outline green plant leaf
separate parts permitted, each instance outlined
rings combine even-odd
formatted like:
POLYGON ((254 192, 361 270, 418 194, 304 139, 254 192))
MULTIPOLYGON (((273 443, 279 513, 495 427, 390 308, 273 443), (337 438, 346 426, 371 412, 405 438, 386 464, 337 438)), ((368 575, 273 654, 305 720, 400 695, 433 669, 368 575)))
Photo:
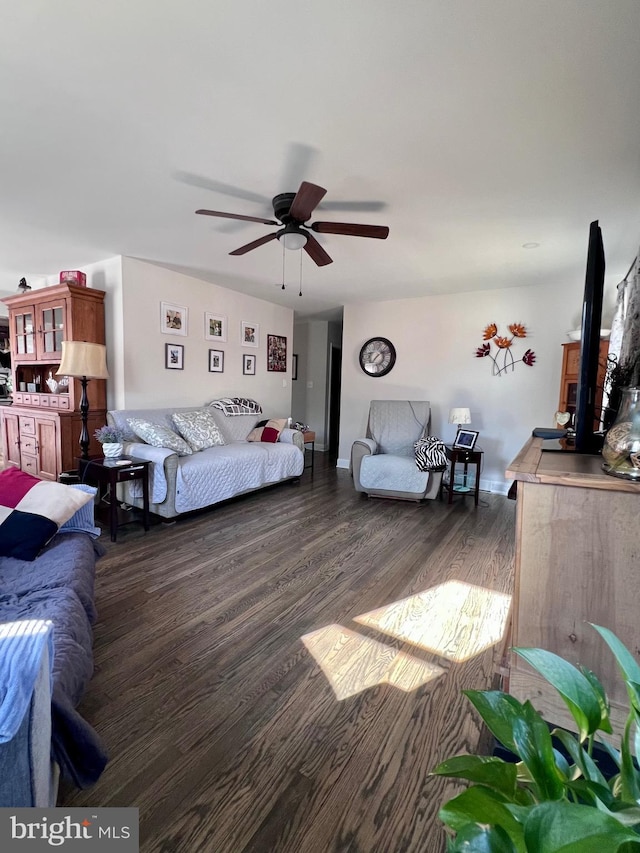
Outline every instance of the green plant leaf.
POLYGON ((469 824, 478 824, 484 826, 500 826, 510 839, 519 853, 527 853, 524 841, 522 824, 518 821, 507 807, 504 797, 493 790, 480 786, 474 786, 461 793, 445 804, 439 811, 439 818, 456 832, 464 831, 469 824))
POLYGON ((574 736, 562 729, 554 729, 551 734, 560 741, 586 780, 592 781, 604 786, 608 785, 605 778, 592 758, 576 740, 574 736))
POLYGON ((470 755, 462 755, 453 757, 442 763, 432 771, 432 775, 438 775, 457 778, 464 778, 471 782, 482 784, 499 791, 513 801, 515 795, 517 771, 515 764, 505 762, 501 758, 470 755))
POLYGON ((513 737, 513 733, 516 721, 523 716, 523 705, 514 697, 499 691, 487 691, 465 690, 464 693, 472 703, 491 732, 501 744, 519 757, 513 737))
POLYGON ((613 653, 617 663, 623 674, 627 683, 635 685, 637 694, 637 686, 640 685, 640 666, 632 654, 613 632, 606 628, 590 623, 594 629, 598 632, 605 641, 613 653))
POLYGON ((591 685, 598 699, 601 709, 601 722, 599 728, 606 733, 612 734, 613 730, 610 718, 610 709, 608 699, 604 688, 600 681, 594 673, 586 667, 579 665, 578 668, 591 685))
POLYGON ((622 844, 630 843, 629 851, 640 851, 640 837, 608 815, 588 806, 571 804, 566 802, 546 802, 534 807, 527 818, 524 833, 527 849, 536 853, 605 853, 616 853, 622 844))
POLYGON ((510 839, 506 832, 500 827, 482 826, 471 824, 460 831, 452 845, 448 848, 451 853, 517 853, 517 848, 510 839))
POLYGON ((581 741, 598 730, 602 719, 602 711, 600 701, 589 680, 574 666, 554 653, 539 648, 514 648, 514 651, 535 669, 559 692, 577 724, 581 741))
POLYGON ((624 802, 631 803, 636 803, 640 798, 640 781, 638 777, 638 772, 635 768, 630 745, 631 730, 634 720, 634 714, 630 713, 626 723, 621 745, 620 788, 620 795, 624 802))
POLYGON ((547 724, 528 701, 522 705, 520 717, 515 721, 513 737, 517 753, 522 759, 532 776, 539 794, 539 799, 561 799, 564 795, 564 787, 562 774, 556 765, 551 737, 547 724))

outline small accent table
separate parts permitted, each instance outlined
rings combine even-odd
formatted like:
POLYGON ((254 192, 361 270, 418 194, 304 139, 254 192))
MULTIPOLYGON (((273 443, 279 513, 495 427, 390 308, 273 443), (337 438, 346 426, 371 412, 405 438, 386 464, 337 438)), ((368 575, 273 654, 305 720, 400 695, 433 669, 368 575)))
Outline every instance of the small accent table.
POLYGON ((149 531, 149 502, 148 473, 150 461, 129 457, 125 459, 109 459, 101 457, 93 457, 89 459, 77 459, 78 465, 78 472, 81 482, 92 482, 99 485, 108 485, 110 489, 110 534, 112 542, 116 542, 118 523, 118 502, 116 496, 116 487, 118 483, 127 482, 133 480, 141 480, 143 488, 143 506, 142 515, 144 530, 149 531))
POLYGON ((455 448, 447 444, 446 449, 447 456, 450 461, 450 476, 448 484, 442 479, 441 487, 447 488, 449 493, 448 500, 448 504, 452 503, 454 493, 464 495, 470 492, 471 488, 467 487, 468 465, 475 465, 475 479, 474 498, 475 506, 478 506, 479 500, 479 492, 480 474, 483 452, 482 450, 470 450, 455 448), (464 465, 463 481, 463 485, 455 486, 455 465, 460 464, 464 465))
POLYGON ((303 436, 304 444, 311 444, 311 461, 309 466, 305 464, 304 468, 310 468, 313 474, 314 468, 314 459, 315 441, 316 435, 315 431, 308 430, 302 432, 303 436))

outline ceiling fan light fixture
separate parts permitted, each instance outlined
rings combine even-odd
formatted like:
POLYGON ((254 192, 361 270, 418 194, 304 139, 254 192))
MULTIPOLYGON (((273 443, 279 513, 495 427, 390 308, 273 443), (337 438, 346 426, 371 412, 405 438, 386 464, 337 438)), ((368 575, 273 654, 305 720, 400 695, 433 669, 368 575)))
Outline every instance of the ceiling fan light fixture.
POLYGON ((301 250, 306 244, 309 236, 304 232, 294 223, 290 223, 277 233, 277 238, 284 247, 289 250, 301 250))

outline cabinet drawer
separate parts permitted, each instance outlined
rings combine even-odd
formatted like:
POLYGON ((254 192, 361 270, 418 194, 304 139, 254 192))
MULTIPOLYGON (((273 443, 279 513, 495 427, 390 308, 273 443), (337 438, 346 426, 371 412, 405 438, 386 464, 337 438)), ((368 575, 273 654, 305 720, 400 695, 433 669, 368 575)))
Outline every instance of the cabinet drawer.
POLYGON ((37 455, 36 440, 35 436, 29 436, 23 436, 21 440, 21 449, 23 454, 27 454, 35 456, 37 455))
POLYGON ((47 408, 49 407, 49 397, 50 396, 42 394, 40 398, 40 407, 47 408))
POLYGON ((19 418, 19 429, 20 435, 35 435, 36 431, 35 426, 35 417, 21 416, 19 418))
POLYGON ((59 407, 59 399, 56 395, 52 395, 49 399, 49 407, 51 408, 58 409, 59 407))
POLYGON ((59 409, 64 410, 70 410, 70 400, 68 396, 61 396, 56 398, 59 409))
POLYGON ((31 405, 39 407, 41 398, 39 394, 31 394, 31 405))
POLYGON ((22 404, 23 402, 23 393, 21 392, 14 392, 13 395, 13 400, 14 404, 22 404))
POLYGON ((22 470, 33 475, 37 476, 38 473, 37 468, 37 460, 35 456, 28 456, 23 454, 21 458, 21 466, 22 470))
POLYGON ((24 405, 31 405, 31 394, 26 393, 22 395, 22 401, 24 405))
POLYGON ((143 479, 145 476, 145 466, 136 467, 136 468, 129 470, 119 471, 117 475, 117 481, 121 482, 138 479, 143 479))

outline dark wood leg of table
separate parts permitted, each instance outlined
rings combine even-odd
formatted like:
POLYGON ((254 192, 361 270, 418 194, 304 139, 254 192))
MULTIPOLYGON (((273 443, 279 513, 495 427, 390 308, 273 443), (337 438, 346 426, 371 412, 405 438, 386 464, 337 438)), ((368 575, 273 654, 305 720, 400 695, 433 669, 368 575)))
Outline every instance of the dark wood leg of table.
POLYGON ((143 478, 143 522, 144 530, 147 531, 149 530, 149 492, 148 475, 146 472, 143 478))
POLYGON ((114 477, 110 483, 109 497, 110 507, 110 537, 112 542, 117 542, 118 513, 118 504, 116 490, 116 482, 114 477))
POLYGON ((476 471, 475 478, 475 496, 474 494, 475 502, 475 506, 477 507, 479 503, 479 487, 480 465, 478 461, 475 464, 476 471))
POLYGON ((453 500, 453 496, 455 473, 455 464, 452 460, 450 471, 449 491, 448 500, 448 504, 452 504, 453 500))

